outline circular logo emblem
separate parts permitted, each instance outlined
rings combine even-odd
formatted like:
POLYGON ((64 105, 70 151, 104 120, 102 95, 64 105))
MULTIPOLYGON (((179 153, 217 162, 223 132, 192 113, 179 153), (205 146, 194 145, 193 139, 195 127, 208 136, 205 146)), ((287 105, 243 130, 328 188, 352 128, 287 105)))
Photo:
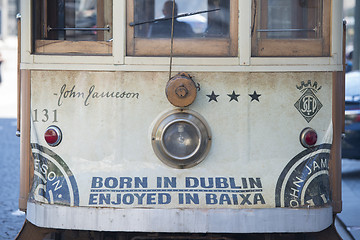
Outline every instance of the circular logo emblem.
POLYGON ((51 204, 58 204, 72 206, 79 206, 79 194, 77 184, 72 172, 63 160, 55 153, 46 147, 35 144, 31 144, 34 161, 34 179, 30 199, 39 202, 51 204))
POLYGON ((275 196, 276 207, 284 207, 323 206, 329 203, 330 199, 329 170, 330 149, 332 145, 328 144, 322 144, 312 149, 308 149, 295 156, 287 165, 282 172, 277 182, 275 196))

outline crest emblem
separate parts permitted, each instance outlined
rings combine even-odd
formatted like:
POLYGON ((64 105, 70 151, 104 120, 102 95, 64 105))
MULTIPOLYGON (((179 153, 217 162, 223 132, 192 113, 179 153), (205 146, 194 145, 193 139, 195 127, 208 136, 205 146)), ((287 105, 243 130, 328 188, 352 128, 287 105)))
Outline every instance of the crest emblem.
POLYGON ((317 82, 315 81, 313 85, 310 80, 308 80, 307 84, 303 81, 302 81, 300 86, 296 86, 299 91, 303 93, 303 94, 300 98, 294 105, 295 107, 305 119, 308 123, 311 121, 320 110, 323 106, 320 101, 315 94, 316 93, 321 89, 321 85, 320 87, 317 86, 317 82))

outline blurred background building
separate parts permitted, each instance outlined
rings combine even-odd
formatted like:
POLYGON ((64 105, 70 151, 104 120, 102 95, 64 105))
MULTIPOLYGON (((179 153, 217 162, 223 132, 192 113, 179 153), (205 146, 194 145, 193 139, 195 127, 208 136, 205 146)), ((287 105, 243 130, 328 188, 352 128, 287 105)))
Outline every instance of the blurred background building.
POLYGON ((13 36, 17 34, 16 19, 16 14, 20 12, 20 0, 0 0, 0 40, 3 39, 7 38, 9 36, 13 36))

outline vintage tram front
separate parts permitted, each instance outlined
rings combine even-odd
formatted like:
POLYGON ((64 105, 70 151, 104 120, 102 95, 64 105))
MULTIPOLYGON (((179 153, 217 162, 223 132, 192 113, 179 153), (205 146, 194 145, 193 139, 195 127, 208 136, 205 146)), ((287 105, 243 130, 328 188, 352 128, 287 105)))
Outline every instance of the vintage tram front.
POLYGON ((197 238, 235 237, 239 234, 301 233, 326 231, 333 223, 333 215, 341 211, 340 185, 340 139, 342 124, 342 0, 291 1, 273 0, 180 0, 176 1, 154 0, 124 0, 70 1, 22 0, 20 81, 21 97, 20 131, 21 135, 21 179, 20 208, 26 212, 27 221, 18 238, 23 239, 29 229, 37 234, 38 238, 56 236, 73 239, 84 234, 100 240, 103 232, 111 232, 116 240, 126 236, 154 239, 163 236, 197 238))

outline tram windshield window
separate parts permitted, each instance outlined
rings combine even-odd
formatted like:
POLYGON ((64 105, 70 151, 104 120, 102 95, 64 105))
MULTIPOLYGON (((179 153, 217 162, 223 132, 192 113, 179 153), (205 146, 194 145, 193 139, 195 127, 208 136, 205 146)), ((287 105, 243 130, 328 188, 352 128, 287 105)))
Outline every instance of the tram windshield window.
MULTIPOLYGON (((176 16, 174 20, 174 37, 180 38, 213 37, 228 37, 229 31, 229 23, 230 19, 229 10, 230 5, 229 0, 223 1, 217 1, 199 0, 195 1, 191 0, 179 0, 175 2, 174 11, 174 15, 176 16), (191 16, 180 17, 178 16, 189 14, 191 16)), ((164 38, 170 38, 171 34, 172 20, 173 2, 168 0, 156 0, 152 1, 146 0, 135 0, 134 17, 135 23, 140 23, 140 24, 135 27, 135 37, 164 38), (140 22, 146 22, 151 22, 142 24, 140 22)))
POLYGON ((51 0, 35 0, 34 3, 34 44, 35 52, 42 53, 66 53, 67 50, 72 53, 97 54, 110 54, 111 44, 107 44, 106 50, 97 47, 95 42, 110 42, 112 39, 112 0, 59 0, 55 1, 51 0), (66 46, 62 44, 66 41, 66 46), (75 44, 68 44, 72 42, 75 44))
POLYGON ((204 43, 214 41, 218 40, 218 43, 223 43, 223 49, 229 49, 230 40, 236 33, 236 9, 237 5, 236 1, 224 0, 176 0, 174 8, 172 0, 128 0, 128 55, 168 55, 168 52, 161 51, 167 43, 171 37, 172 27, 172 13, 174 9, 174 24, 173 35, 175 40, 175 44, 179 46, 191 39, 193 47, 183 49, 182 54, 179 47, 175 52, 176 55, 225 55, 236 55, 236 50, 232 53, 226 52, 220 53, 219 49, 212 50, 206 52, 204 43), (152 51, 148 52, 142 48, 143 43, 154 45, 158 51, 157 53, 152 51), (202 42, 202 44, 195 47, 196 44, 202 42))
POLYGON ((252 31, 253 43, 252 56, 289 56, 293 55, 316 56, 326 56, 329 52, 329 36, 330 0, 253 0, 253 23, 252 31), (284 47, 285 40, 288 47, 284 47))

